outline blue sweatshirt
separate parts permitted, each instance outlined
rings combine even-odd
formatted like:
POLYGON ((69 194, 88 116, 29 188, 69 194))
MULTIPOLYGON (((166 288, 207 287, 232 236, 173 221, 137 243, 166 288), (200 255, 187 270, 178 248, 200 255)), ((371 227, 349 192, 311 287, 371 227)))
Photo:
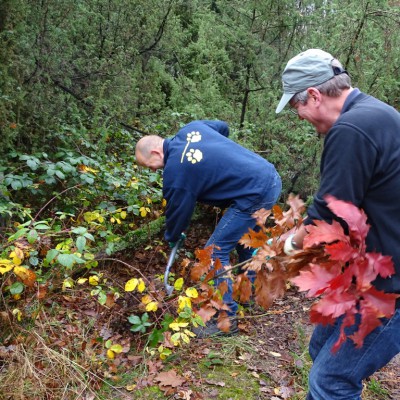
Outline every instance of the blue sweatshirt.
POLYGON ((262 201, 263 195, 276 173, 274 166, 262 157, 239 145, 228 138, 229 130, 228 125, 222 121, 193 121, 181 129, 173 138, 165 139, 164 146, 163 196, 167 200, 166 215, 166 225, 165 240, 170 241, 175 241, 179 239, 181 232, 187 229, 197 201, 203 203, 220 207, 232 206, 244 211, 262 201))
POLYGON ((308 224, 314 219, 331 221, 333 216, 323 199, 326 194, 330 194, 341 200, 349 201, 366 212, 371 227, 366 240, 368 250, 391 256, 395 265, 396 274, 387 279, 378 278, 374 283, 378 289, 388 292, 400 293, 400 114, 392 107, 354 88, 346 100, 340 116, 326 135, 321 162, 321 183, 312 205, 308 210, 308 224))

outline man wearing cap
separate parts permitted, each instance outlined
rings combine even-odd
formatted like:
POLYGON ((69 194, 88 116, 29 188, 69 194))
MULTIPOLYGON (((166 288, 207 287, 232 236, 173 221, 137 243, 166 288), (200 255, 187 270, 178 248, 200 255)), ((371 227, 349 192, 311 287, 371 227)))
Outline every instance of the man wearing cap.
MULTIPOLYGON (((249 259, 253 250, 238 244, 239 240, 251 228, 256 229, 256 221, 253 217, 254 212, 262 208, 271 209, 279 197, 281 190, 281 178, 272 164, 260 156, 229 139, 229 127, 225 121, 197 120, 182 127, 174 137, 164 138, 154 135, 145 136, 138 141, 135 150, 137 164, 154 170, 163 169, 163 196, 167 200, 166 213, 166 229, 164 237, 171 244, 179 240, 181 233, 187 229, 197 201, 198 202, 226 209, 205 247, 213 246, 213 259, 219 259, 223 267, 230 265, 230 252, 235 249, 238 253, 239 263, 249 259)), ((221 283, 227 283, 227 290, 223 297, 231 324, 229 333, 234 333, 238 331, 236 316, 238 305, 233 299, 232 279, 223 275, 214 279, 214 286, 218 288, 221 283)), ((212 318, 205 326, 192 329, 199 339, 224 333, 219 330, 217 318, 212 318)))
MULTIPOLYGON (((324 198, 327 194, 352 203, 366 212, 371 227, 366 240, 367 250, 391 256, 395 267, 395 274, 386 279, 380 278, 373 282, 377 290, 400 294, 400 114, 394 108, 351 86, 351 79, 338 60, 328 53, 318 49, 310 49, 292 58, 287 64, 282 75, 284 93, 275 112, 280 113, 286 106, 291 107, 300 119, 310 122, 325 139, 320 168, 321 176, 320 187, 308 211, 308 215, 302 227, 285 241, 284 251, 289 255, 301 248, 306 231, 306 226, 314 220, 323 220, 331 222, 334 216, 327 207, 324 198)), ((317 325, 310 341, 309 349, 313 364, 310 372, 308 400, 360 400, 363 380, 388 363, 400 350, 400 300, 392 318, 382 320, 383 324, 367 336, 362 347, 357 349, 349 339, 334 355, 331 350, 339 335, 340 320, 334 325, 317 325)))

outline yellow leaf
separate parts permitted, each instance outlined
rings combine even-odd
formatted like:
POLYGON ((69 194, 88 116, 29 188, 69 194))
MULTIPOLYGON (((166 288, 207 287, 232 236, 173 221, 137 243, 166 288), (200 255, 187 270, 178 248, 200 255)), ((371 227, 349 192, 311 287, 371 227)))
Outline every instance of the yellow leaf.
MULTIPOLYGON (((24 257, 23 256, 23 251, 22 253, 22 257, 19 257, 17 253, 19 253, 20 256, 21 254, 21 250, 20 252, 14 251, 12 251, 9 256, 14 264, 15 265, 21 265, 24 257)), ((19 248, 18 250, 20 250, 19 248)))
POLYGON ((143 282, 142 278, 139 279, 138 290, 141 294, 146 288, 144 281, 143 282))
POLYGON ((183 286, 184 282, 183 278, 179 278, 175 281, 174 285, 174 288, 177 290, 181 290, 183 286))
POLYGON ((17 247, 15 247, 14 251, 16 256, 21 259, 24 259, 24 255, 23 250, 17 247))
POLYGON ((148 198, 147 196, 146 200, 148 204, 152 204, 152 202, 151 198, 148 198))
POLYGON ((196 334, 189 330, 185 329, 184 328, 184 333, 189 336, 192 337, 196 337, 196 334))
POLYGON ((153 300, 151 296, 150 295, 146 295, 142 297, 141 302, 146 305, 152 301, 153 300))
POLYGON ((171 336, 171 340, 174 345, 174 346, 178 346, 180 343, 180 334, 178 333, 176 333, 171 336))
POLYGON ((22 266, 15 266, 14 271, 13 271, 22 281, 25 285, 29 287, 33 287, 36 281, 36 273, 33 271, 29 269, 22 266))
POLYGON ((126 211, 122 211, 120 214, 120 216, 122 219, 126 219, 127 215, 126 211))
POLYGON ((77 281, 77 283, 81 285, 83 284, 87 281, 89 280, 86 278, 79 278, 77 281))
POLYGON ((189 323, 187 322, 173 322, 169 324, 169 328, 170 328, 175 331, 179 331, 182 327, 183 328, 187 327, 189 323))
POLYGON ((157 311, 158 307, 158 302, 154 301, 151 302, 146 305, 146 311, 150 312, 153 311, 157 311))
POLYGON ((178 312, 179 312, 183 311, 185 307, 189 307, 191 310, 192 306, 191 299, 188 297, 183 296, 179 296, 178 301, 178 312))
POLYGON ((72 279, 70 278, 68 278, 63 281, 62 290, 64 291, 68 288, 72 288, 74 285, 74 283, 72 279))
POLYGON ((93 275, 89 277, 89 284, 94 286, 98 285, 99 281, 99 276, 95 275, 93 275))
POLYGON ((19 300, 21 297, 21 295, 19 294, 14 294, 13 297, 15 300, 19 300))
POLYGON ((184 342, 188 344, 189 342, 190 344, 190 338, 185 333, 181 333, 181 337, 184 342))
POLYGON ((198 293, 196 289, 196 288, 191 287, 191 288, 186 289, 185 294, 190 298, 196 298, 198 297, 198 293))
POLYGON ((14 265, 11 260, 5 259, 0 259, 0 273, 3 274, 13 269, 14 267, 14 265))
POLYGON ((167 203, 166 199, 163 199, 162 202, 162 207, 166 207, 167 203))
POLYGON ((135 290, 139 282, 140 281, 136 278, 131 278, 133 279, 128 280, 125 285, 125 290, 126 292, 130 292, 135 290))
POLYGON ((131 384, 133 385, 128 385, 124 388, 128 391, 132 391, 138 386, 135 384, 131 384))
POLYGON ((98 219, 99 222, 102 223, 104 222, 104 220, 103 216, 99 216, 98 219))
POLYGON ((114 359, 115 357, 115 355, 113 351, 109 349, 107 351, 107 357, 110 359, 114 359))
POLYGON ((119 344, 113 344, 110 348, 110 350, 117 354, 120 354, 121 353, 123 349, 121 345, 119 344))
POLYGON ((18 321, 21 321, 22 319, 22 312, 18 309, 13 309, 12 314, 16 316, 18 321))
POLYGON ((141 206, 139 212, 140 210, 140 214, 143 218, 144 217, 147 215, 147 207, 145 207, 141 206))
POLYGON ((110 222, 113 223, 115 222, 115 218, 113 216, 111 219, 110 217, 110 222))

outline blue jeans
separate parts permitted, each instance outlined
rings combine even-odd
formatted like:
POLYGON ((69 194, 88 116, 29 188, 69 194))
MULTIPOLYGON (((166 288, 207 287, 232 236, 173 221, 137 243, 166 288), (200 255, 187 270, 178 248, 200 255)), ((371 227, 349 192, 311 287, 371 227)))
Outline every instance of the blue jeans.
MULTIPOLYGON (((365 338, 363 346, 358 350, 349 338, 340 348, 336 354, 331 353, 331 348, 338 338, 340 329, 339 323, 327 326, 317 325, 310 341, 309 350, 313 363, 309 376, 309 392, 306 400, 361 400, 362 380, 370 376, 376 371, 386 365, 394 356, 400 352, 400 309, 397 309, 392 319, 383 319, 383 325, 378 327, 365 338)), ((355 327, 351 327, 346 333, 351 333, 355 331, 355 327)))
MULTIPOLYGON (((256 221, 251 215, 256 211, 262 208, 271 209, 278 199, 282 188, 281 180, 277 172, 271 179, 260 199, 262 200, 246 210, 240 210, 233 205, 229 207, 222 217, 213 233, 206 244, 206 247, 214 245, 219 248, 214 248, 212 256, 214 260, 218 258, 224 267, 230 265, 230 252, 236 248, 240 262, 247 260, 252 256, 253 249, 244 247, 238 243, 242 236, 247 233, 249 228, 256 229, 256 221)), ((232 280, 224 275, 214 280, 214 286, 216 287, 224 281, 228 282, 228 289, 223 298, 224 303, 230 308, 228 315, 232 316, 236 315, 238 307, 237 303, 233 300, 233 295, 232 280)))

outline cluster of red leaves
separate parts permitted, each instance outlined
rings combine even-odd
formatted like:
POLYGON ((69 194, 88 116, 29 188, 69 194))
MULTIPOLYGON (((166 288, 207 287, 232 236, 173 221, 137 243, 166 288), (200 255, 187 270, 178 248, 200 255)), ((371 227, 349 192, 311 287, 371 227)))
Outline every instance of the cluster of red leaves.
POLYGON ((332 324, 338 317, 343 316, 341 327, 341 335, 332 350, 337 351, 347 338, 345 329, 355 324, 357 314, 361 317, 357 330, 348 337, 360 348, 366 336, 373 330, 381 324, 380 318, 392 316, 395 310, 395 301, 399 296, 395 294, 385 293, 376 289, 372 283, 379 275, 384 279, 395 273, 391 257, 373 252, 367 252, 365 241, 370 227, 367 223, 367 215, 351 203, 338 200, 331 196, 326 196, 327 205, 334 214, 346 222, 349 231, 347 235, 341 226, 336 220, 329 224, 323 221, 314 221, 314 225, 308 226, 308 234, 304 240, 304 250, 312 249, 323 244, 324 254, 302 269, 299 276, 291 279, 302 291, 308 291, 307 297, 323 296, 311 309, 310 315, 312 323, 332 324))
MULTIPOLYGON (((340 336, 332 351, 337 351, 347 338, 345 329, 356 324, 356 315, 361 316, 357 330, 348 337, 360 348, 366 336, 381 323, 380 318, 393 316, 395 308, 395 301, 400 296, 379 291, 371 284, 379 275, 385 279, 395 272, 391 257, 372 252, 367 252, 365 240, 369 230, 365 213, 352 204, 328 196, 326 200, 329 208, 336 216, 345 221, 348 227, 348 235, 344 230, 340 223, 334 220, 331 225, 324 221, 317 221, 307 227, 308 233, 304 240, 304 249, 291 257, 287 257, 282 250, 285 238, 302 223, 303 203, 298 197, 290 196, 288 201, 289 211, 283 212, 278 206, 271 211, 262 210, 255 214, 261 230, 257 232, 250 230, 241 240, 241 244, 259 249, 247 266, 248 270, 256 270, 255 293, 255 301, 264 308, 270 307, 275 299, 284 296, 288 280, 295 283, 301 291, 307 291, 307 297, 319 298, 310 311, 310 318, 313 323, 332 324, 339 317, 343 317, 340 336), (265 226, 269 216, 276 222, 270 229, 265 226)), ((251 284, 246 276, 238 275, 234 287, 234 294, 239 301, 247 301, 251 294, 251 284)))

